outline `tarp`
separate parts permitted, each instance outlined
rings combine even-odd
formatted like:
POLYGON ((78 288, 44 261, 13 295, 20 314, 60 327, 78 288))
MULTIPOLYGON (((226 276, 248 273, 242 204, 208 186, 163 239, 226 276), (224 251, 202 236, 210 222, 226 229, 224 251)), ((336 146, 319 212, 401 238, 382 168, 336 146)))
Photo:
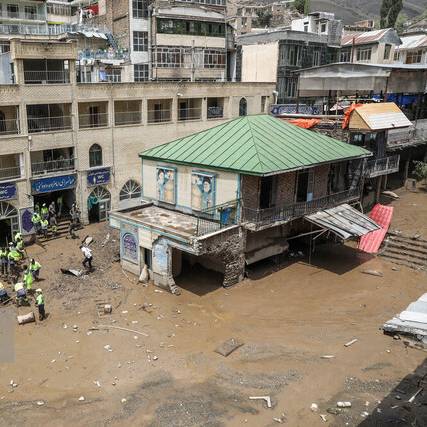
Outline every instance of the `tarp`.
POLYGON ((358 247, 361 250, 368 253, 377 253, 386 235, 390 225, 392 219, 393 213, 394 208, 390 206, 385 206, 380 204, 376 204, 370 213, 369 217, 377 223, 381 228, 366 235, 361 238, 358 247))
POLYGON ((344 240, 354 237, 360 237, 380 228, 378 224, 368 217, 359 211, 347 204, 344 204, 337 207, 323 210, 313 214, 307 215, 304 218, 322 228, 332 232, 344 240))
POLYGON ((350 120, 351 115, 354 110, 359 107, 363 105, 364 104, 353 104, 345 111, 344 118, 342 125, 342 129, 346 129, 348 127, 350 120))
POLYGON ((315 126, 321 122, 321 120, 319 119, 292 119, 294 120, 289 120, 288 123, 290 123, 304 129, 309 129, 315 126))

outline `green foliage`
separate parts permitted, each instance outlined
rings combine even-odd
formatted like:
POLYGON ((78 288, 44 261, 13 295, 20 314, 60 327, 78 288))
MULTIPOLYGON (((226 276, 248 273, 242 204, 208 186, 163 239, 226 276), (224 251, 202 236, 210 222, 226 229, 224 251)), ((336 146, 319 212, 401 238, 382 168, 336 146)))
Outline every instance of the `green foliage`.
POLYGON ((423 180, 427 183, 427 163, 420 161, 414 161, 415 167, 413 174, 417 181, 421 181, 423 180))
POLYGON ((405 25, 406 25, 408 21, 408 17, 405 13, 401 12, 398 16, 395 24, 395 28, 399 34, 403 33, 403 32, 405 29, 405 25))
POLYGON ((270 10, 264 9, 259 9, 257 12, 256 26, 261 28, 264 27, 269 27, 273 16, 270 10))
POLYGON ((398 17, 403 7, 403 0, 382 0, 380 12, 380 28, 394 28, 398 17))
POLYGON ((294 5, 295 9, 300 13, 306 15, 310 12, 310 0, 295 0, 294 5))

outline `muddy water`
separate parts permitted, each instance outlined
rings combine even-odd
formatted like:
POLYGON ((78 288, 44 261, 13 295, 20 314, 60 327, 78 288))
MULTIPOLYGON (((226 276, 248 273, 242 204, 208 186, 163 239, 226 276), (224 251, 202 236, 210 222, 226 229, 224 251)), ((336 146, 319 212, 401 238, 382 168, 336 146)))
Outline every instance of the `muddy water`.
MULTIPOLYGON (((284 419, 289 426, 325 425, 319 415, 325 413, 328 425, 359 425, 362 411, 374 412, 377 405, 403 377, 415 370, 425 360, 425 352, 405 348, 402 342, 383 335, 378 327, 427 290, 427 274, 400 267, 396 272, 391 264, 356 252, 352 247, 326 246, 319 248, 310 265, 303 259, 295 261, 281 270, 226 290, 218 287, 218 280, 209 273, 188 274, 180 281, 184 289, 180 297, 136 284, 134 278, 123 274, 118 264, 113 264, 98 275, 96 282, 77 279, 69 297, 58 294, 53 288, 62 280, 58 273, 58 257, 77 266, 81 258, 77 243, 60 239, 43 247, 33 246, 28 251, 42 261, 43 269, 41 286, 45 289, 47 309, 50 314, 48 321, 16 328, 16 362, 11 364, 0 364, 0 425, 84 426, 93 425, 194 426, 258 426, 279 425, 273 418, 284 419), (214 352, 215 347, 230 337, 240 338, 246 344, 226 358, 214 352), (338 416, 330 415, 325 410, 337 400, 351 400, 354 408, 338 416), (114 305, 113 316, 99 318, 95 306, 96 300, 108 300, 114 305), (148 337, 120 330, 87 330, 98 324, 110 324, 147 333, 148 337), (250 401, 249 396, 271 396, 273 408, 269 409, 260 401, 250 401), (384 272, 384 278, 362 274, 363 269, 375 269, 384 272), (309 410, 314 401, 321 410, 316 414, 309 410), (343 345, 354 338, 359 340, 348 348, 343 345), (119 285, 115 290, 104 285, 112 283, 119 285), (152 304, 147 310, 140 309, 143 303, 152 304), (324 354, 336 356, 328 360, 320 358, 324 354), (15 389, 9 385, 10 379, 19 385, 15 389), (103 348, 111 345, 111 352, 103 348)), ((393 226, 409 233, 421 232, 426 236, 427 194, 402 193, 402 199, 397 201, 393 226)), ((95 226, 87 230, 101 238, 104 230, 95 226)))

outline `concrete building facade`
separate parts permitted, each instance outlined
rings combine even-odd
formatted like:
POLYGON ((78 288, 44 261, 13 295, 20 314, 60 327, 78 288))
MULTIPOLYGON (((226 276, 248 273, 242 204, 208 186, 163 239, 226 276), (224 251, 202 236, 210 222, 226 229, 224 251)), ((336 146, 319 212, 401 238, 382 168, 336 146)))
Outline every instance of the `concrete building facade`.
POLYGON ((274 86, 270 83, 183 83, 176 82, 148 83, 77 83, 75 69, 77 46, 72 42, 50 42, 12 40, 10 53, 14 74, 14 83, 0 85, 0 198, 1 202, 0 221, 3 236, 9 237, 12 231, 19 229, 25 234, 33 233, 30 218, 35 203, 48 202, 62 196, 65 213, 75 199, 82 210, 82 218, 85 222, 105 219, 109 210, 138 203, 143 184, 137 154, 145 149, 188 134, 217 125, 240 114, 256 114, 265 110, 272 97, 274 86))

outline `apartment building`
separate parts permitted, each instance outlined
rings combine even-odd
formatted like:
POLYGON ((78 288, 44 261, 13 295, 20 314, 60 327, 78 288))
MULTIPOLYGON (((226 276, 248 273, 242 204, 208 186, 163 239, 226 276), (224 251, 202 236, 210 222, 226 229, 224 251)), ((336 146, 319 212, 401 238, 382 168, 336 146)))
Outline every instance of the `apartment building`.
POLYGON ((1 235, 9 239, 12 232, 18 230, 27 235, 33 232, 30 218, 35 204, 63 198, 65 214, 74 200, 80 205, 84 222, 104 220, 109 210, 138 204, 143 186, 138 155, 143 150, 185 135, 218 125, 240 114, 256 114, 267 110, 275 86, 269 83, 176 82, 116 83, 78 83, 75 71, 78 50, 76 42, 14 40, 10 44, 10 69, 14 69, 14 79, 0 85, 0 219, 1 235))
POLYGON ((427 64, 427 30, 421 31, 413 33, 409 33, 401 35, 402 44, 395 49, 394 54, 394 62, 402 64, 427 64))

